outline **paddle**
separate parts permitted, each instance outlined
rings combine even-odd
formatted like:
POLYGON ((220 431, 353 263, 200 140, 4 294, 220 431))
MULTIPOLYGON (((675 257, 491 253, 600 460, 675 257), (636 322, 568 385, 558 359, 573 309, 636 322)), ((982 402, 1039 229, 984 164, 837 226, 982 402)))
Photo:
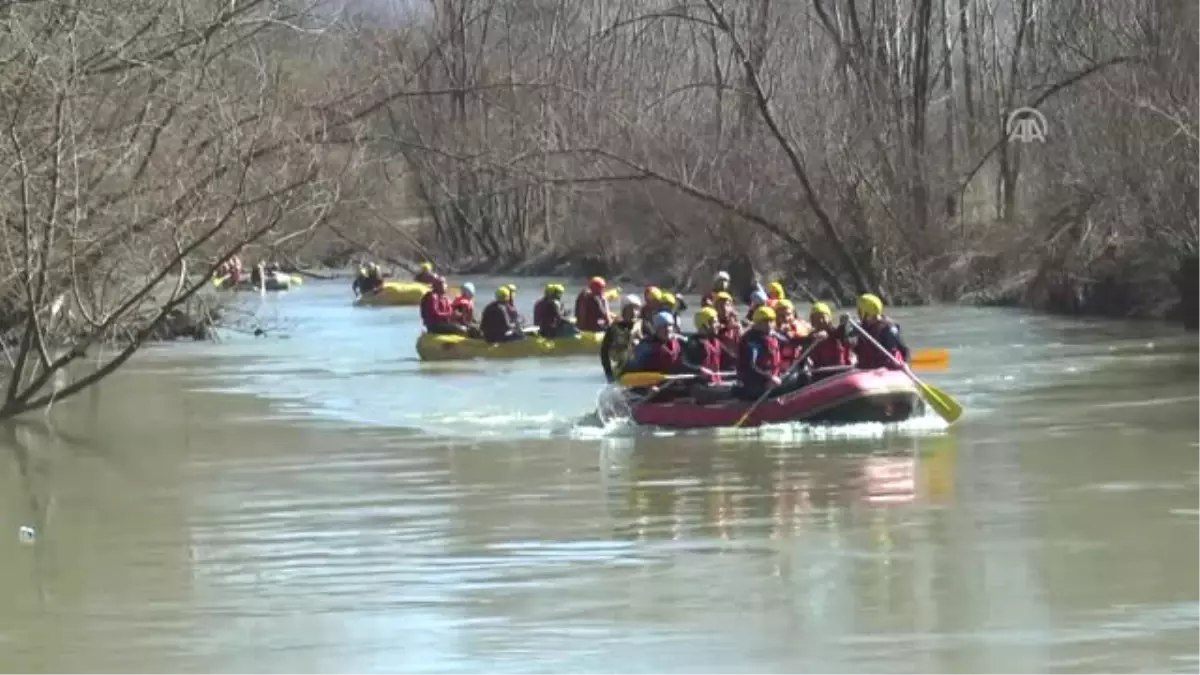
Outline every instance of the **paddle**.
MULTIPOLYGON (((619 378, 618 383, 621 387, 636 388, 642 388, 655 386, 664 382, 698 378, 700 374, 669 374, 652 372, 633 372, 624 374, 619 378)), ((733 377, 737 373, 729 372, 719 372, 714 374, 721 377, 733 377)))
POLYGON ((739 428, 746 422, 756 409, 770 397, 778 388, 782 387, 787 380, 797 369, 801 368, 812 350, 826 338, 818 338, 813 341, 796 359, 792 365, 780 380, 780 384, 769 388, 764 393, 742 416, 731 428, 735 429, 739 428))
POLYGON ((950 357, 948 349, 926 349, 924 350, 918 350, 912 353, 909 365, 913 370, 936 371, 943 371, 948 369, 950 357))
POLYGON ((847 319, 848 323, 856 330, 857 335, 863 337, 873 346, 881 352, 895 365, 899 366, 912 380, 917 386, 923 398, 947 423, 952 424, 963 414, 963 408, 955 399, 945 392, 932 385, 922 382, 907 365, 897 359, 889 353, 868 333, 852 319, 847 319))

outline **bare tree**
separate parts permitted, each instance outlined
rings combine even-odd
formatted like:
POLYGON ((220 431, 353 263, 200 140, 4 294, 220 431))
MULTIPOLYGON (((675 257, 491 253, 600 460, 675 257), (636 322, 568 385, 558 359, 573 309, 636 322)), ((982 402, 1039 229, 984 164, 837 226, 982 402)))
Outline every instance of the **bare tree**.
POLYGON ((310 75, 319 65, 302 59, 302 49, 335 46, 346 36, 319 7, 261 0, 190 4, 161 0, 104 0, 100 2, 31 2, 5 5, 0 20, 4 97, 0 98, 0 219, 4 247, 0 262, 0 339, 8 369, 0 419, 42 407, 86 388, 127 362, 144 342, 161 335, 186 316, 219 265, 253 243, 278 248, 306 237, 340 212, 344 186, 359 187, 364 166, 363 131, 388 102, 407 94, 383 87, 375 75, 354 72, 350 57, 334 64, 340 71, 336 86, 310 75), (101 343, 117 343, 120 349, 63 387, 54 378, 101 343))
POLYGON ((893 300, 956 299, 965 295, 1059 309, 1117 314, 1159 314, 1143 300, 1161 293, 1175 262, 1196 250, 1196 9, 1162 2, 944 0, 813 0, 809 3, 773 3, 768 0, 593 2, 557 0, 428 0, 428 10, 374 34, 372 72, 386 73, 394 90, 412 86, 431 95, 398 98, 368 135, 373 151, 404 166, 393 184, 423 203, 428 218, 403 232, 404 247, 468 268, 625 272, 685 285, 719 264, 779 272, 824 296, 844 301, 869 288, 893 300), (1008 139, 1007 113, 1022 106, 1042 110, 1053 128, 1046 145, 1021 146, 1008 139))

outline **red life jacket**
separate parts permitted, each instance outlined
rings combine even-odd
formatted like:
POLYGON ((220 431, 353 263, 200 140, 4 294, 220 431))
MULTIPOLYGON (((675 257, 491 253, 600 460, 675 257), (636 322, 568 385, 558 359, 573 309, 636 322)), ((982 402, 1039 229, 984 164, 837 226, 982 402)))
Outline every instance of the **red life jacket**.
POLYGON ((806 322, 794 317, 788 325, 779 328, 781 358, 785 366, 790 366, 802 351, 802 344, 811 332, 811 326, 806 322))
POLYGON ((735 319, 721 325, 718 331, 718 338, 722 347, 721 370, 732 370, 736 367, 739 345, 742 334, 742 327, 735 319))
POLYGON ((447 323, 451 320, 453 313, 450 299, 443 293, 436 293, 430 290, 422 298, 420 306, 422 321, 426 327, 447 323))
POLYGON ((597 295, 589 290, 584 290, 578 296, 575 303, 576 324, 579 330, 597 332, 606 330, 608 325, 608 315, 606 303, 602 296, 597 295))
POLYGON ((718 336, 702 336, 697 339, 705 348, 703 361, 698 365, 713 372, 715 375, 707 379, 712 382, 720 382, 720 376, 715 374, 722 370, 722 362, 724 350, 722 346, 722 342, 718 336))
MULTIPOLYGON (((856 342, 853 350, 857 360, 857 367, 861 369, 894 368, 892 362, 881 353, 880 349, 865 339, 859 338, 856 342)), ((869 334, 878 343, 882 343, 882 336, 894 327, 893 323, 884 316, 880 320, 869 325, 859 323, 861 329, 869 334)), ((893 349, 892 355, 897 361, 904 362, 903 355, 899 350, 893 349)))
POLYGON ((474 323, 474 314, 475 308, 473 299, 460 295, 452 302, 452 311, 457 315, 460 322, 465 325, 470 325, 474 323))
POLYGON ((849 346, 842 338, 838 330, 827 330, 829 337, 817 344, 809 353, 809 358, 814 369, 851 365, 851 351, 849 346))
POLYGON ((646 372, 657 372, 668 373, 674 371, 680 362, 681 350, 680 342, 674 338, 665 342, 656 338, 648 339, 652 347, 651 355, 644 366, 646 372))
POLYGON ((773 334, 764 334, 759 331, 748 331, 739 344, 737 370, 739 379, 745 387, 761 388, 769 386, 763 373, 773 376, 778 376, 781 368, 781 361, 778 340, 773 334), (757 358, 751 361, 753 345, 759 347, 757 358))

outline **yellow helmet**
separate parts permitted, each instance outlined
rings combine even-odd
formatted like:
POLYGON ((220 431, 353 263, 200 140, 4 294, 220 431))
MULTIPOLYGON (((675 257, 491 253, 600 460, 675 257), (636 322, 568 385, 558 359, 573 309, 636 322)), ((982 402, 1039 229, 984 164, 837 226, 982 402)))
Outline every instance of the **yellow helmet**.
POLYGON ((774 310, 768 306, 763 305, 756 309, 753 315, 754 323, 765 322, 774 322, 776 319, 776 314, 774 310))
POLYGON ((810 312, 810 316, 815 316, 819 315, 827 317, 832 317, 832 310, 825 302, 817 302, 812 305, 810 312))
POLYGON ((718 320, 718 313, 713 307, 704 307, 695 314, 694 319, 695 326, 699 330, 703 330, 713 325, 718 320))
POLYGON ((858 298, 857 305, 858 313, 864 318, 874 318, 883 314, 883 302, 879 297, 873 294, 863 294, 858 298))
POLYGON ((777 281, 769 284, 767 288, 769 297, 780 299, 786 299, 786 293, 781 283, 777 281))
POLYGON ((673 308, 677 306, 677 301, 674 294, 667 292, 661 292, 658 299, 660 303, 668 307, 673 308))
POLYGON ((425 272, 432 272, 433 268, 433 263, 426 261, 421 264, 421 270, 425 272))
POLYGON ((504 289, 505 287, 509 291, 510 295, 515 295, 518 289, 517 285, 515 283, 505 284, 504 289))
POLYGON ((794 305, 792 301, 785 298, 782 298, 776 301, 776 309, 781 310, 786 309, 794 313, 795 309, 794 305))
POLYGON ((511 297, 511 292, 507 286, 502 286, 496 290, 495 295, 496 300, 502 301, 508 301, 511 297))
POLYGON ((726 301, 733 302, 733 295, 727 292, 723 291, 716 294, 715 297, 714 302, 726 301))

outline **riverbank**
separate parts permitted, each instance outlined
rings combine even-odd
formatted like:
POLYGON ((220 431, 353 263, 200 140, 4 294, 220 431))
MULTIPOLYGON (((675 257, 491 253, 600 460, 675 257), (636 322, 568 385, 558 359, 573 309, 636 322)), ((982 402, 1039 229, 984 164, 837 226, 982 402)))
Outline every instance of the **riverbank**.
MULTIPOLYGON (((902 295, 888 298, 892 306, 920 306, 937 302, 974 306, 1028 309, 1059 316, 1160 321, 1180 325, 1191 332, 1200 329, 1200 272, 1196 256, 1183 257, 1175 270, 1130 279, 1118 269, 1098 270, 1096 276, 1086 278, 1050 264, 1004 275, 990 269, 995 260, 964 260, 939 272, 938 293, 932 296, 902 295)), ((520 277, 557 277, 581 279, 601 275, 614 284, 627 286, 652 284, 684 293, 705 293, 711 270, 662 265, 655 268, 618 267, 597 257, 585 255, 547 254, 516 262, 507 263, 484 259, 466 259, 438 266, 447 274, 457 277, 496 275, 520 277)), ((834 298, 837 294, 819 279, 798 277, 778 268, 758 271, 746 261, 731 259, 712 267, 730 271, 740 296, 756 273, 761 279, 780 279, 798 297, 834 298)), ((293 268, 286 271, 324 278, 353 278, 353 268, 330 269, 322 267, 314 269, 293 268)), ((398 278, 407 278, 406 268, 416 269, 418 261, 403 261, 403 267, 393 273, 398 278)), ((842 298, 843 306, 852 305, 852 299, 842 298)))

